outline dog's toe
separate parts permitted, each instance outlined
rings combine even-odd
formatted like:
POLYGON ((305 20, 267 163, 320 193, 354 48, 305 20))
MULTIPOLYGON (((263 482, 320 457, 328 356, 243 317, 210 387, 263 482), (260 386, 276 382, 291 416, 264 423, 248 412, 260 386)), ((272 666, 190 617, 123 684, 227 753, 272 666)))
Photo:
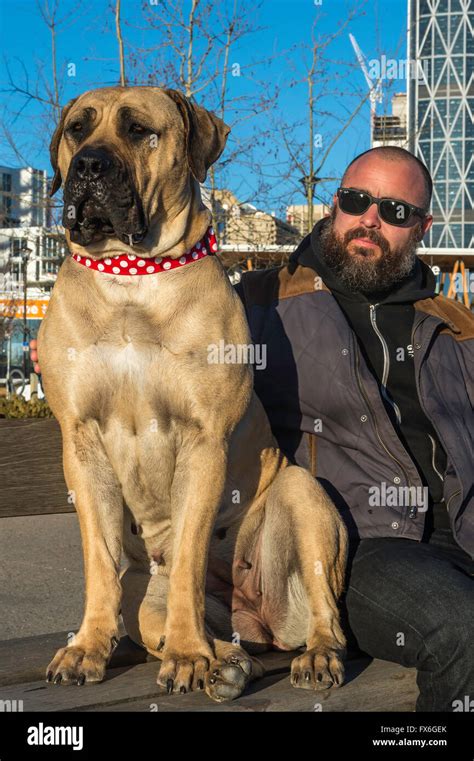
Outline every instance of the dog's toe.
POLYGON ((298 688, 312 690, 326 690, 332 687, 338 687, 344 682, 344 668, 342 659, 339 653, 333 650, 325 652, 318 648, 314 648, 293 659, 291 666, 291 673, 290 680, 292 685, 298 688))
POLYGON ((178 693, 183 694, 195 690, 202 690, 204 685, 205 676, 208 670, 210 659, 200 655, 185 657, 175 655, 166 657, 162 662, 160 668, 157 678, 157 683, 162 689, 168 693, 178 693))
POLYGON ((60 649, 46 669, 46 681, 55 684, 64 684, 62 685, 75 684, 81 686, 86 683, 96 683, 103 680, 105 673, 107 659, 104 655, 98 652, 90 652, 76 646, 69 646, 60 649))

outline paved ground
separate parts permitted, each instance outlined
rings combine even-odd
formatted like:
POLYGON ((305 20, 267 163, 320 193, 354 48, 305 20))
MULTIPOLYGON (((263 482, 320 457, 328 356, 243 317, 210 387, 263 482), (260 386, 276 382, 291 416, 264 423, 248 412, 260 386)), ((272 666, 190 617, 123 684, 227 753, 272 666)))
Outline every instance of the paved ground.
POLYGON ((64 630, 77 631, 81 621, 84 595, 83 568, 80 535, 76 514, 19 517, 0 520, 0 640, 37 635, 64 630))

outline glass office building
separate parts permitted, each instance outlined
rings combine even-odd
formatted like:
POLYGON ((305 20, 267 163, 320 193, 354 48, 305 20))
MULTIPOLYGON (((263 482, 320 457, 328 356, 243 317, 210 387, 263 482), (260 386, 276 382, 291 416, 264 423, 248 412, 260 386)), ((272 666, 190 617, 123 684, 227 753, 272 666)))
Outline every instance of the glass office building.
POLYGON ((408 48, 410 60, 416 62, 416 76, 408 79, 408 104, 409 148, 428 166, 434 182, 432 209, 434 220, 432 231, 425 239, 425 245, 431 248, 472 248, 474 241, 474 118, 474 0, 408 0, 408 48))

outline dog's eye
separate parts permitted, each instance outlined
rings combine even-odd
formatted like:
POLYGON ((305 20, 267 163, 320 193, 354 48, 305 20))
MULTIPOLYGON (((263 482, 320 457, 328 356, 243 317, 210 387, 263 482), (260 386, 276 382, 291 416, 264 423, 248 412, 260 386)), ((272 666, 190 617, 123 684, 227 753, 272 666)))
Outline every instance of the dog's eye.
POLYGON ((82 122, 77 121, 68 126, 67 131, 76 134, 82 131, 83 127, 81 123, 82 122))
POLYGON ((134 135, 145 135, 149 130, 145 127, 137 123, 133 123, 129 128, 129 134, 134 135))

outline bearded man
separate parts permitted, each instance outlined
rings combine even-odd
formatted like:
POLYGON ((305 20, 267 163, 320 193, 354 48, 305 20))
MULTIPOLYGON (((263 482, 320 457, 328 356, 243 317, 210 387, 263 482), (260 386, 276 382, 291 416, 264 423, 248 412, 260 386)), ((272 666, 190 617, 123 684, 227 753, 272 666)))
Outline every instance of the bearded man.
POLYGON ((474 314, 459 303, 436 294, 436 281, 431 269, 417 257, 416 249, 434 221, 428 212, 433 185, 428 170, 416 157, 401 148, 379 147, 359 155, 347 168, 334 198, 330 216, 318 222, 290 258, 287 266, 245 273, 237 289, 244 304, 254 343, 267 345, 267 366, 254 372, 256 390, 266 410, 279 445, 293 462, 310 468, 344 516, 351 538, 344 607, 351 642, 371 656, 417 668, 418 711, 463 711, 474 697, 474 382, 474 314))

